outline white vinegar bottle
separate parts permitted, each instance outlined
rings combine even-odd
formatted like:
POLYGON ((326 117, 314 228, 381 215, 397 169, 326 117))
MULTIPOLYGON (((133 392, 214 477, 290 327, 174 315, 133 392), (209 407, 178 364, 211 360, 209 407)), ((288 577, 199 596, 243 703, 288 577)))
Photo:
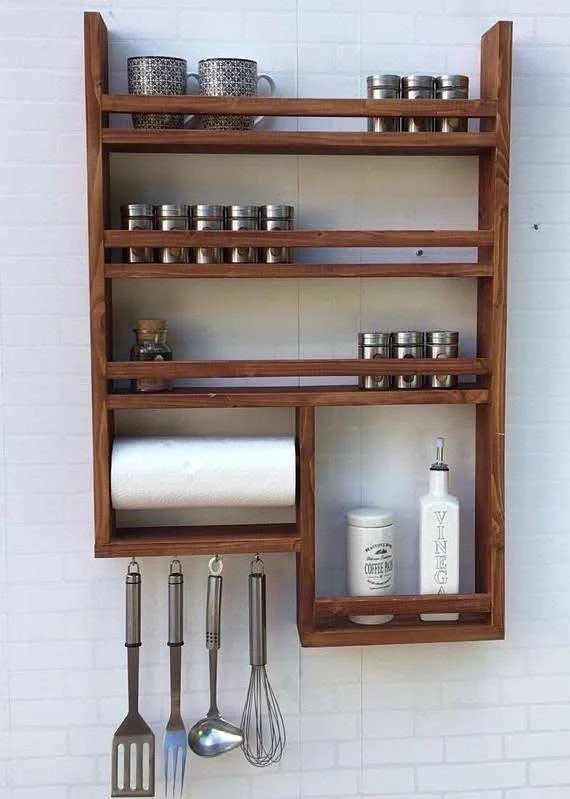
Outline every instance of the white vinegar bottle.
MULTIPOLYGON (((459 504, 457 498, 448 492, 449 469, 443 458, 444 439, 439 437, 436 441, 436 461, 431 465, 429 473, 429 493, 420 498, 420 594, 453 594, 459 592, 459 504)), ((453 621, 459 618, 459 613, 428 613, 419 615, 423 621, 453 621)))

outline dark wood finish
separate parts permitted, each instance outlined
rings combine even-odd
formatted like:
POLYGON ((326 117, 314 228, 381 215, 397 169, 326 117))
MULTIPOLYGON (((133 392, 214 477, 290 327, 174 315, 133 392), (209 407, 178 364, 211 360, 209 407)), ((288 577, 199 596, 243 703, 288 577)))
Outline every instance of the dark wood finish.
MULTIPOLYGON (((93 408, 96 553, 100 557, 270 552, 296 552, 298 628, 304 646, 326 646, 480 640, 504 637, 504 399, 509 142, 512 24, 501 21, 483 36, 481 50, 481 101, 397 101, 266 98, 141 97, 107 94, 107 32, 99 14, 85 14, 85 44, 93 408), (478 358, 446 361, 445 372, 479 376, 475 384, 463 384, 452 390, 366 392, 352 386, 229 388, 181 388, 161 394, 138 394, 117 390, 109 393, 109 380, 139 376, 200 377, 253 377, 402 374, 413 369, 400 361, 300 360, 195 361, 155 364, 112 362, 111 289, 113 279, 425 277, 475 277, 478 281, 478 358), (315 408, 321 406, 400 404, 476 403, 476 594, 452 596, 337 597, 315 597, 315 408), (109 152, 261 153, 270 154, 479 155, 479 223, 477 231, 343 230, 240 233, 175 233, 114 231, 109 229, 109 152), (135 528, 116 529, 110 498, 109 475, 114 410, 134 408, 227 408, 295 406, 298 471, 295 524, 135 528), (222 265, 105 264, 105 248, 129 246, 236 246, 314 247, 478 247, 478 263, 222 265), (480 117, 480 134, 389 134, 277 131, 224 132, 191 130, 139 131, 109 127, 109 114, 138 112, 212 113, 303 117, 443 116, 480 117), (393 612, 395 619, 387 625, 365 626, 350 623, 347 613, 393 612), (459 611, 460 621, 421 623, 418 613, 459 611)), ((429 375, 442 369, 431 360, 414 361, 413 372, 429 375)))
POLYGON ((299 552, 300 541, 296 524, 255 524, 253 525, 235 525, 127 528, 118 528, 110 542, 96 545, 95 554, 99 557, 163 556, 169 556, 203 554, 245 554, 259 552, 299 552))
POLYGON ((103 145, 108 152, 134 152, 207 153, 308 154, 331 155, 465 155, 476 155, 491 150, 495 145, 494 132, 478 133, 362 133, 270 131, 255 130, 245 131, 163 130, 156 131, 112 128, 103 131, 103 145))
POLYGON ((497 103, 492 100, 408 100, 336 99, 245 97, 203 97, 196 95, 175 96, 103 95, 103 110, 115 113, 147 113, 224 114, 305 117, 363 117, 412 115, 416 116, 494 118, 497 112, 497 103))
MULTIPOLYGON (((152 377, 163 378, 218 377, 236 378, 245 377, 331 376, 387 375, 419 374, 423 375, 438 374, 442 371, 441 361, 430 359, 415 359, 412 368, 408 359, 363 360, 357 359, 310 359, 268 360, 251 359, 245 360, 200 360, 161 362, 132 362, 126 361, 108 362, 106 373, 108 379, 152 377)), ((470 359, 458 358, 445 360, 445 373, 457 375, 484 375, 489 373, 490 364, 488 359, 480 358, 470 359)))
POLYGON ((296 436, 298 461, 296 506, 298 531, 301 539, 301 547, 296 559, 297 603, 297 622, 300 639, 314 628, 315 614, 315 447, 315 412, 313 408, 299 407, 296 411, 296 436))
POLYGON ((302 634, 302 645, 307 647, 360 646, 365 645, 455 642, 490 640, 499 639, 504 636, 487 622, 475 617, 456 622, 420 622, 415 615, 406 619, 399 619, 384 625, 370 626, 356 624, 344 619, 333 620, 319 623, 314 630, 302 634))
POLYGON ((140 231, 106 230, 104 235, 105 247, 194 247, 198 246, 245 247, 273 246, 335 248, 366 247, 467 247, 493 246, 493 230, 462 231, 458 230, 369 230, 333 230, 251 231, 140 231))
POLYGON ((340 617, 345 617, 349 614, 374 615, 379 613, 404 614, 417 614, 430 612, 489 613, 491 609, 491 597, 487 594, 457 594, 453 595, 399 595, 376 597, 318 597, 315 601, 315 612, 317 619, 326 619, 340 617))
POLYGON ((125 389, 108 395, 107 406, 111 409, 172 409, 197 408, 291 407, 364 406, 407 404, 480 404, 489 402, 489 391, 484 388, 464 386, 452 389, 391 390, 387 391, 364 391, 353 385, 287 387, 201 388, 176 388, 169 392, 155 393, 137 393, 125 389))
POLYGON ((278 279, 350 278, 409 277, 461 277, 468 278, 493 276, 493 263, 439 263, 419 262, 417 263, 361 263, 347 264, 343 263, 317 264, 309 263, 275 264, 260 263, 252 264, 164 264, 160 263, 128 264, 106 263, 105 268, 106 277, 112 279, 211 279, 228 278, 245 279, 255 278, 278 279))
POLYGON ((113 419, 106 405, 107 388, 105 374, 107 361, 112 355, 110 327, 111 319, 111 307, 110 286, 106 285, 104 270, 104 255, 103 238, 105 226, 108 222, 108 155, 103 152, 101 132, 101 125, 107 123, 106 115, 102 116, 101 93, 108 91, 107 31, 101 16, 97 13, 86 13, 84 17, 84 31, 87 179, 88 188, 90 317, 92 389, 92 409, 94 473, 94 504, 95 546, 102 546, 108 543, 114 522, 110 498, 110 458, 113 433, 113 419))
MULTIPOLYGON (((512 52, 512 22, 499 22, 483 36, 481 48, 481 95, 497 102, 497 117, 494 123, 498 146, 494 152, 481 157, 479 177, 479 226, 483 229, 491 225, 494 231, 494 248, 480 251, 481 260, 493 259, 494 280, 480 282, 478 294, 478 353, 491 359, 494 373, 486 378, 491 390, 492 402, 484 410, 478 409, 476 443, 476 509, 477 525, 476 548, 476 588, 490 593, 492 602, 491 624, 497 636, 504 637, 504 474, 506 315, 510 126, 512 52)), ((481 122, 485 130, 491 129, 489 122, 481 122)))

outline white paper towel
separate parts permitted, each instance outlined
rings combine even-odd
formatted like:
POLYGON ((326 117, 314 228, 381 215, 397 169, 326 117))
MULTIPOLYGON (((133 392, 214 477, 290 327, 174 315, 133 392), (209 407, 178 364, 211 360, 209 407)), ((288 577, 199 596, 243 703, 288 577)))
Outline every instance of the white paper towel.
POLYGON ((116 439, 113 445, 111 469, 111 484, 112 504, 115 509, 135 509, 248 506, 253 507, 292 506, 295 502, 296 468, 295 442, 293 437, 154 437, 116 439))

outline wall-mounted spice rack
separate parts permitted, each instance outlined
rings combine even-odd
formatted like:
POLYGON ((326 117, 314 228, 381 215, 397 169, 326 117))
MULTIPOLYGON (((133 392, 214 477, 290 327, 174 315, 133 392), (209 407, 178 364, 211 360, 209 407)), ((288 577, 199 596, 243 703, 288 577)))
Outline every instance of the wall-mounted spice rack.
MULTIPOLYGON (((504 404, 509 145, 512 22, 499 22, 481 37, 481 100, 365 100, 128 96, 108 94, 108 32, 99 13, 85 14, 85 42, 95 508, 95 553, 98 557, 263 552, 296 552, 298 630, 303 645, 320 646, 496 639, 504 635, 504 404), (210 360, 157 363, 112 362, 112 287, 114 279, 254 278, 469 277, 478 279, 477 316, 477 358, 446 360, 445 373, 475 376, 477 381, 453 389, 365 392, 352 385, 245 388, 179 388, 167 393, 136 394, 114 388, 113 381, 120 378, 335 376, 404 373, 405 365, 396 361, 324 360, 210 360), (476 406, 476 454, 475 593, 443 596, 316 597, 315 581, 315 407, 383 404, 472 404, 476 406), (109 154, 115 152, 400 155, 475 155, 479 157, 479 228, 471 231, 367 231, 213 232, 130 232, 109 229, 109 154), (137 409, 281 407, 296 407, 296 435, 299 467, 295 523, 182 527, 117 528, 110 498, 110 461, 115 410, 137 409), (111 261, 109 248, 136 246, 237 246, 337 247, 477 247, 476 263, 260 264, 116 264, 111 261), (134 112, 208 113, 306 117, 450 116, 480 118, 480 133, 376 133, 261 131, 141 130, 109 127, 109 114, 134 112), (351 614, 392 613, 395 621, 379 626, 356 626, 346 618, 351 614), (459 622, 421 623, 419 612, 459 612, 459 622)), ((414 373, 435 374, 442 366, 429 360, 415 360, 414 373)))

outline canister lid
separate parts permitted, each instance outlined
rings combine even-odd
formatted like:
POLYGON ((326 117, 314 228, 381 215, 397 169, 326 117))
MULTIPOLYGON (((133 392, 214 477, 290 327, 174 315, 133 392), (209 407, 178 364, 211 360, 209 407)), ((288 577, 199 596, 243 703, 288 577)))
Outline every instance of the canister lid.
POLYGON ((265 219, 281 219, 285 218, 292 219, 294 216, 294 206, 288 205, 278 205, 270 204, 260 206, 259 209, 260 216, 265 219))
POLYGON ((224 218, 224 206, 213 204, 198 204, 191 206, 191 213, 194 218, 224 218))
POLYGON ((164 217, 186 217, 188 214, 188 206, 185 204, 163 204, 155 206, 155 210, 157 217, 161 218, 164 217))
POLYGON ((257 218, 258 214, 258 206, 254 205, 230 205, 225 207, 228 218, 257 218))
POLYGON ((435 77, 435 84, 437 89, 448 88, 454 88, 468 90, 469 84, 469 80, 468 76, 462 75, 443 75, 435 77))
POLYGON ((367 77, 367 88, 386 88, 399 89, 400 85, 400 76, 392 74, 374 74, 367 77))
POLYGON ((393 512, 388 510, 374 507, 363 507, 346 512, 346 520, 349 525, 369 528, 386 527, 394 524, 394 516, 393 512))
POLYGON ((430 331, 426 333, 426 344, 457 344, 458 342, 459 333, 455 331, 437 330, 435 331, 430 331))
POLYGON ((388 332, 374 331, 376 332, 363 332, 358 334, 358 340, 360 345, 365 346, 386 346, 390 344, 391 338, 391 334, 388 332))
POLYGON ((394 344, 403 345, 407 344, 412 345, 419 345, 424 343, 424 333, 419 331, 400 331, 392 333, 392 341, 394 344))
POLYGON ((124 217, 142 217, 153 216, 153 207, 151 204, 143 203, 134 203, 130 204, 121 205, 121 215, 124 217))
POLYGON ((415 88, 420 88, 433 89, 434 76, 415 74, 402 77, 402 86, 404 89, 415 88))

